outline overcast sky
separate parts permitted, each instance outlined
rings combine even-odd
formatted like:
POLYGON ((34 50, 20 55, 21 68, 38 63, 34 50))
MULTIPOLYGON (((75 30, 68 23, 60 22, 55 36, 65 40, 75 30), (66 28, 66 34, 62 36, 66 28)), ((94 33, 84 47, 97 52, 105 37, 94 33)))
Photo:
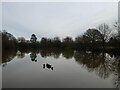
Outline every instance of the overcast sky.
POLYGON ((26 38, 29 39, 32 33, 35 33, 38 38, 44 37, 48 37, 53 38, 51 37, 60 36, 58 37, 63 38, 66 36, 70 36, 74 38, 75 37, 83 33, 88 29, 97 27, 98 25, 102 23, 106 23, 110 24, 116 21, 117 21, 118 15, 118 3, 116 2, 4 2, 2 5, 2 29, 4 29, 13 34, 16 38, 21 36, 26 38))

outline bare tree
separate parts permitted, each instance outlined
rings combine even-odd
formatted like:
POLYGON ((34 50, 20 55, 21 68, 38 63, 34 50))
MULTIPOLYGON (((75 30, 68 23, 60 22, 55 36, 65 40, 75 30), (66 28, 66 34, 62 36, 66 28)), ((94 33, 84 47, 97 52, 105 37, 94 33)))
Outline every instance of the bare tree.
POLYGON ((115 22, 114 26, 117 30, 117 39, 120 39, 120 23, 116 22, 115 22))
POLYGON ((104 23, 104 24, 99 25, 98 28, 99 32, 101 33, 102 45, 105 50, 105 41, 106 43, 109 39, 111 35, 111 31, 112 31, 108 25, 104 23))

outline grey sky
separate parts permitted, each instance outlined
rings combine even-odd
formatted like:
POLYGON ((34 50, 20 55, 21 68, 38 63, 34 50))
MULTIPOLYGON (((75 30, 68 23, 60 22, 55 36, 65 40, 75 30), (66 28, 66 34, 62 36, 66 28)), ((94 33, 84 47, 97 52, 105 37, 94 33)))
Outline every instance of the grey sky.
POLYGON ((16 38, 22 36, 28 39, 29 39, 32 33, 34 33, 36 34, 38 38, 44 37, 53 37, 58 36, 62 38, 63 38, 66 36, 70 36, 75 37, 85 32, 88 28, 92 28, 96 27, 100 24, 105 22, 106 23, 112 23, 116 21, 118 17, 118 3, 116 2, 4 2, 2 5, 2 28, 13 34, 16 38))

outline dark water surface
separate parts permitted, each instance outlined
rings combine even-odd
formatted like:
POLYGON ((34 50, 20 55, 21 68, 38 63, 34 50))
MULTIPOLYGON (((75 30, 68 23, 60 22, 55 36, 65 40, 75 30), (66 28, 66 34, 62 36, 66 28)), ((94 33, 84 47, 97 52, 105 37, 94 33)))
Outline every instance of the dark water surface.
POLYGON ((68 50, 64 51, 56 51, 43 50, 39 51, 27 52, 13 51, 9 51, 4 53, 3 56, 2 70, 3 80, 3 88, 118 88, 120 84, 119 77, 120 79, 120 72, 119 68, 120 62, 120 57, 118 56, 112 55, 105 53, 80 52, 68 50))

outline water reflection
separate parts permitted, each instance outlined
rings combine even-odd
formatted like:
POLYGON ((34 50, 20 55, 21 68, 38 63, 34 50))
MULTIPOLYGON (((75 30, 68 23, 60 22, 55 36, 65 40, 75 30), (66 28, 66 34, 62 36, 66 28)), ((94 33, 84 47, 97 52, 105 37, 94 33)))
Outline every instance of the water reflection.
MULTIPOLYGON (((90 72, 95 71, 98 76, 104 79, 108 78, 111 73, 111 66, 109 65, 112 65, 108 63, 111 63, 109 62, 113 60, 108 60, 108 58, 108 54, 104 53, 93 53, 95 52, 91 53, 81 52, 76 52, 74 56, 75 60, 82 65, 84 66, 82 67, 84 67, 90 72)), ((113 59, 111 58, 109 58, 109 59, 113 59)))
POLYGON ((31 61, 36 62, 38 61, 36 59, 37 57, 36 53, 33 53, 33 51, 30 55, 31 61))
MULTIPOLYGON (((85 52, 75 51, 68 49, 70 50, 62 50, 57 49, 53 50, 41 50, 25 51, 20 50, 18 51, 13 50, 5 51, 3 52, 2 59, 2 61, 3 59, 2 64, 4 68, 7 64, 9 62, 16 56, 18 57, 16 58, 24 58, 26 53, 30 53, 30 57, 31 61, 36 62, 37 62, 37 54, 38 56, 40 52, 41 57, 45 58, 51 56, 57 59, 58 58, 61 56, 69 60, 69 59, 74 58, 77 63, 81 65, 82 65, 82 67, 87 69, 89 73, 90 72, 95 72, 97 76, 98 76, 103 79, 107 79, 110 75, 113 75, 114 78, 113 78, 112 82, 114 86, 115 87, 119 87, 120 85, 120 55, 115 53, 116 54, 110 53, 110 54, 103 52, 85 52)), ((54 69, 52 65, 48 63, 44 63, 43 65, 43 69, 55 70, 54 69)))
POLYGON ((112 57, 108 54, 104 52, 100 53, 90 52, 92 53, 80 52, 75 52, 74 57, 76 61, 82 65, 90 72, 91 72, 95 71, 96 75, 97 75, 101 78, 104 79, 108 78, 112 73, 114 76, 114 78, 113 83, 115 87, 119 87, 120 83, 120 57, 118 57, 112 56, 112 57))
POLYGON ((43 49, 45 50, 40 50, 40 53, 41 57, 45 58, 51 56, 52 56, 56 59, 59 58, 60 54, 61 54, 61 50, 59 49, 52 49, 54 50, 50 49, 49 50, 47 49, 43 49))
POLYGON ((25 57, 25 53, 23 53, 18 50, 16 54, 17 56, 17 58, 24 58, 25 57))
POLYGON ((62 51, 62 56, 66 58, 67 59, 71 59, 74 55, 74 51, 70 49, 67 49, 62 51))
POLYGON ((2 53, 2 66, 5 67, 9 61, 10 63, 11 59, 12 61, 13 59, 16 55, 17 51, 12 49, 8 49, 10 50, 3 50, 2 53))

